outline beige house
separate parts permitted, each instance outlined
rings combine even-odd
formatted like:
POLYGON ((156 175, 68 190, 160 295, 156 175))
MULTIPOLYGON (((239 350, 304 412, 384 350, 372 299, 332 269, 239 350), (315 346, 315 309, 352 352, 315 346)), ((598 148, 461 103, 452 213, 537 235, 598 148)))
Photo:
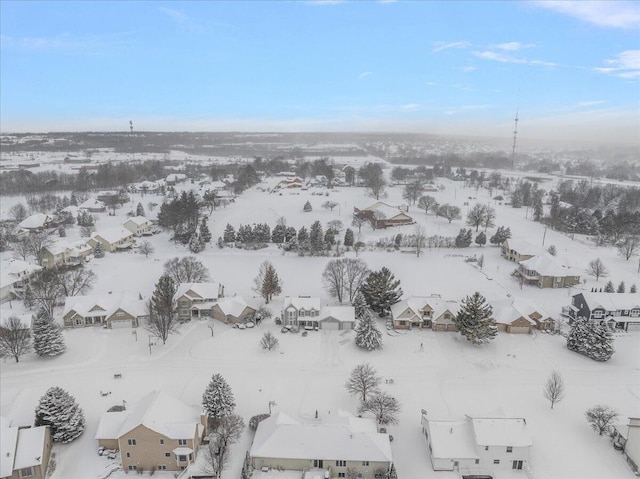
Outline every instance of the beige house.
POLYGON ((127 229, 120 227, 111 228, 98 233, 94 233, 87 242, 90 247, 94 248, 98 243, 102 244, 104 251, 111 252, 129 249, 135 244, 134 233, 127 229))
POLYGON ((430 328, 436 331, 458 331, 457 327, 454 323, 453 319, 458 312, 459 306, 457 301, 449 301, 441 299, 439 295, 434 295, 422 297, 414 296, 401 301, 391 306, 391 312, 393 323, 395 329, 430 328))
POLYGON ((206 283, 181 283, 178 287, 177 291, 174 297, 178 308, 178 319, 181 321, 187 321, 193 318, 208 317, 212 316, 212 308, 217 303, 220 298, 224 297, 224 287, 221 283, 215 282, 208 282, 206 283))
POLYGON ((285 326, 316 330, 322 329, 329 330, 353 330, 355 327, 355 309, 351 306, 321 306, 320 298, 307 296, 289 297, 284 298, 282 313, 282 321, 285 326))
POLYGON ((580 275, 574 270, 562 264, 552 255, 545 253, 546 254, 534 256, 526 260, 520 261, 520 265, 516 272, 526 284, 535 285, 541 288, 565 288, 580 284, 580 275))
POLYGON ((124 228, 131 232, 136 236, 140 236, 150 231, 153 226, 152 222, 143 216, 136 216, 130 218, 125 222, 123 224, 124 228))
POLYGON ((637 472, 640 468, 640 418, 629 418, 628 430, 627 434, 626 443, 624 449, 625 454, 633 470, 637 472))
POLYGON ((413 218, 407 214, 407 208, 405 205, 399 206, 392 206, 380 201, 377 201, 371 205, 361 209, 354 206, 354 216, 372 222, 374 229, 383 229, 389 227, 411 224, 415 223, 413 218))
POLYGON ((120 295, 91 295, 66 297, 63 313, 64 327, 74 328, 92 326, 103 326, 110 329, 121 328, 135 328, 149 318, 146 300, 125 293, 120 295))
POLYGON ((302 423, 282 413, 278 413, 260 422, 257 429, 249 452, 253 467, 257 469, 279 469, 311 472, 310 477, 335 478, 345 477, 347 469, 351 469, 364 479, 374 479, 380 472, 385 473, 389 471, 393 462, 389 435, 377 432, 376 421, 369 418, 359 418, 340 410, 338 414, 328 415, 319 419, 312 423, 302 423))
POLYGON ((533 256, 541 254, 546 251, 542 248, 534 245, 527 240, 521 239, 509 238, 502 243, 501 248, 501 255, 506 259, 518 263, 521 261, 526 260, 533 257, 533 256))
POLYGON ((248 305, 243 298, 236 296, 233 297, 221 299, 210 308, 210 316, 222 322, 231 324, 242 323, 252 320, 256 311, 256 309, 248 305))
POLYGON ((62 241, 60 241, 52 245, 43 247, 41 254, 41 266, 46 269, 53 269, 80 266, 92 252, 92 247, 81 241, 72 244, 62 241))
POLYGON ((46 426, 22 428, 12 426, 3 418, 0 427, 0 479, 45 479, 49 462, 52 444, 50 427, 46 426))
POLYGON ((99 447, 120 451, 123 471, 177 471, 185 469, 195 461, 197 450, 206 432, 206 418, 195 409, 160 391, 154 391, 145 396, 130 410, 103 413, 95 437, 99 447))
POLYGON ((55 226, 54 218, 52 216, 42 213, 38 213, 30 216, 26 218, 18 224, 18 228, 30 232, 35 232, 42 231, 55 226))

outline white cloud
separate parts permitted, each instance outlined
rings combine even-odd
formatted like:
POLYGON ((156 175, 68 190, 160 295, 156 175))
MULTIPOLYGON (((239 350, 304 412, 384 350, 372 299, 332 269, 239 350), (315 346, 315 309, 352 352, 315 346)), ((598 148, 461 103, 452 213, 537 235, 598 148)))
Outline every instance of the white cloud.
POLYGON ((438 41, 433 43, 434 47, 433 48, 433 52, 440 52, 447 49, 456 49, 467 48, 471 46, 470 42, 465 41, 461 41, 447 42, 438 41))
POLYGON ((517 58, 501 53, 493 51, 485 50, 487 51, 473 51, 472 54, 477 57, 482 59, 495 61, 503 63, 527 63, 527 60, 521 58, 517 58))
POLYGON ((522 49, 531 48, 535 47, 535 44, 523 44, 519 42, 509 42, 505 43, 501 43, 494 46, 497 49, 507 51, 517 51, 522 49))
POLYGON ((373 72, 367 71, 365 72, 360 73, 358 77, 359 79, 363 79, 373 74, 373 72))
POLYGON ((559 13, 568 15, 583 21, 599 26, 628 29, 640 29, 640 3, 636 1, 587 1, 545 0, 533 2, 539 6, 559 13))
POLYGON ((581 108, 599 105, 606 103, 602 100, 598 100, 596 101, 586 101, 578 102, 576 106, 576 107, 581 108))
POLYGON ((405 111, 414 111, 422 109, 422 105, 413 103, 411 104, 400 105, 400 110, 405 111))
POLYGON ((612 74, 622 78, 629 79, 640 77, 640 50, 627 50, 617 54, 614 58, 605 60, 605 63, 611 66, 595 68, 596 71, 607 74, 612 74))

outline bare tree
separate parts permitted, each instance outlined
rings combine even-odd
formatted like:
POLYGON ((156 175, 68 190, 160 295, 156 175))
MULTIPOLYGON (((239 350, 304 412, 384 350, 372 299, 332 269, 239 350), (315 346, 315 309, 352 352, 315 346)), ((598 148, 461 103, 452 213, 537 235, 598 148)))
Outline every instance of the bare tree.
POLYGON ((77 268, 60 272, 55 275, 55 280, 58 284, 61 290, 61 294, 67 297, 80 295, 84 295, 91 290, 95 281, 96 277, 95 273, 92 270, 82 267, 77 268))
POLYGON ((454 219, 461 219, 461 213, 459 207, 447 204, 443 205, 439 206, 437 212, 437 216, 445 217, 450 224, 454 219))
POLYGON ((628 261, 632 257, 637 256, 640 252, 640 237, 636 236, 626 236, 617 246, 618 252, 628 261))
POLYGON ((328 262, 326 265, 322 275, 322 279, 326 290, 331 296, 336 298, 339 303, 342 303, 344 294, 345 286, 344 282, 345 280, 345 265, 342 259, 337 259, 328 262))
POLYGON ((28 215, 28 210, 26 206, 22 203, 18 203, 14 205, 9 209, 9 214, 12 219, 17 222, 22 222, 28 215))
POLYGON ((601 260, 598 258, 591 261, 588 266, 587 271, 588 274, 595 277, 597 282, 600 277, 607 277, 609 273, 608 269, 601 260))
POLYGON ((173 280, 176 285, 181 283, 204 282, 209 281, 210 277, 209 271, 200 260, 192 256, 179 258, 174 258, 168 261, 164 265, 164 273, 172 277, 173 280))
POLYGON ((414 235, 416 247, 416 253, 417 257, 419 257, 426 244, 426 232, 423 226, 416 224, 414 232, 414 235))
POLYGON ((437 201, 435 197, 429 195, 421 196, 418 202, 418 207, 425 210, 426 215, 431 210, 435 210, 438 205, 437 201))
POLYGON ((202 463, 206 473, 211 474, 217 479, 221 477, 224 470, 229 463, 230 455, 230 446, 236 442, 240 438, 245 426, 244 422, 241 416, 232 413, 218 418, 216 430, 208 436, 208 443, 202 448, 203 458, 202 463))
POLYGON ((380 424, 398 423, 397 416, 401 408, 399 402, 393 397, 387 393, 379 391, 375 391, 368 400, 363 401, 359 409, 359 413, 370 412, 375 415, 377 422, 380 424))
POLYGON ((483 227, 486 232, 488 228, 492 228, 495 226, 496 212, 495 208, 492 207, 488 205, 485 205, 485 216, 482 225, 483 227))
POLYGON ((361 286, 366 280, 369 273, 369 269, 366 263, 362 259, 344 258, 343 260, 345 267, 345 291, 348 296, 349 302, 352 303, 361 286))
POLYGON ((368 394, 378 390, 381 379, 372 365, 367 363, 363 363, 356 366, 352 371, 345 385, 348 392, 353 396, 359 396, 361 401, 362 402, 366 402, 368 394))
POLYGON ((477 260, 477 264, 480 269, 483 270, 484 263, 485 257, 484 259, 484 255, 481 255, 477 260))
POLYGON ((551 409, 553 409, 555 404, 563 399, 565 392, 565 388, 563 379, 560 373, 556 371, 553 371, 547 380, 543 391, 545 397, 549 400, 551 405, 551 409))
POLYGON ((13 243, 9 246, 10 249, 13 253, 15 257, 24 261, 27 261, 31 254, 31 249, 26 238, 20 240, 13 243))
POLYGON ((274 296, 278 296, 282 291, 282 283, 273 265, 268 261, 264 261, 260 266, 258 275, 254 279, 254 291, 260 294, 264 299, 267 304, 274 296))
POLYGON ((278 338, 273 335, 270 331, 266 331, 260 341, 260 344, 263 350, 271 351, 278 348, 279 342, 278 338))
POLYGON ((44 272, 30 282, 25 298, 25 305, 27 301, 37 305, 39 309, 43 309, 48 316, 52 317, 55 306, 62 300, 63 293, 55 273, 48 272, 44 272))
POLYGON ((352 226, 357 227, 358 229, 358 233, 361 233, 361 227, 367 223, 366 219, 360 216, 355 215, 353 218, 352 222, 352 226))
POLYGON ((154 252, 155 252, 155 248, 152 243, 144 239, 141 243, 139 250, 141 254, 144 254, 146 258, 147 257, 154 252))
POLYGON ((602 435, 607 430, 610 425, 618 416, 617 412, 612 408, 602 405, 596 405, 585 412, 586 419, 591 425, 592 429, 602 435))
POLYGON ((40 232, 38 233, 31 233, 25 238, 13 245, 12 249, 15 255, 25 260, 29 257, 34 257, 38 264, 41 264, 43 255, 43 248, 50 246, 54 243, 52 236, 54 232, 40 232))
POLYGON ((328 293, 335 298, 341 303, 348 297, 349 302, 352 302, 361 284, 365 281, 369 271, 365 262, 359 259, 349 258, 342 258, 328 262, 323 273, 323 282, 328 293))
POLYGON ((31 336, 28 325, 24 324, 17 316, 10 316, 4 324, 0 328, 0 357, 11 356, 18 362, 20 357, 31 350, 31 336))
POLYGON ((338 203, 334 201, 329 201, 331 200, 324 202, 321 206, 326 209, 328 209, 332 212, 334 208, 338 206, 338 203))
POLYGON ((377 210, 374 210, 369 220, 369 222, 373 230, 375 230, 377 226, 378 221, 380 221, 386 219, 386 215, 381 211, 377 210))

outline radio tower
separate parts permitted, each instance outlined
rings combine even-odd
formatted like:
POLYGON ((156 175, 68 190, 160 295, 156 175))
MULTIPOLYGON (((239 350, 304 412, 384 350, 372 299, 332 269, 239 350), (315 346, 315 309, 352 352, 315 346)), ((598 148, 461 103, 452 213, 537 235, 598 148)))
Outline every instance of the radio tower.
POLYGON ((518 112, 516 112, 513 135, 512 157, 512 162, 511 169, 513 170, 515 167, 515 160, 516 140, 517 136, 518 116, 518 112))

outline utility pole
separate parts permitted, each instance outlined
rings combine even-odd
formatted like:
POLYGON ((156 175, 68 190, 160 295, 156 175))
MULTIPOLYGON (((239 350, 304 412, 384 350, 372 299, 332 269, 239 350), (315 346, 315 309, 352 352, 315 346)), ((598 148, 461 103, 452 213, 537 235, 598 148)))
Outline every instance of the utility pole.
POLYGON ((135 155, 133 137, 133 123, 131 119, 129 123, 130 125, 130 135, 132 151, 132 161, 135 161, 135 155))
POLYGON ((519 119, 518 118, 518 112, 516 112, 516 114, 514 122, 513 143, 512 150, 512 160, 511 169, 514 170, 515 168, 515 154, 516 146, 517 128, 519 119))

